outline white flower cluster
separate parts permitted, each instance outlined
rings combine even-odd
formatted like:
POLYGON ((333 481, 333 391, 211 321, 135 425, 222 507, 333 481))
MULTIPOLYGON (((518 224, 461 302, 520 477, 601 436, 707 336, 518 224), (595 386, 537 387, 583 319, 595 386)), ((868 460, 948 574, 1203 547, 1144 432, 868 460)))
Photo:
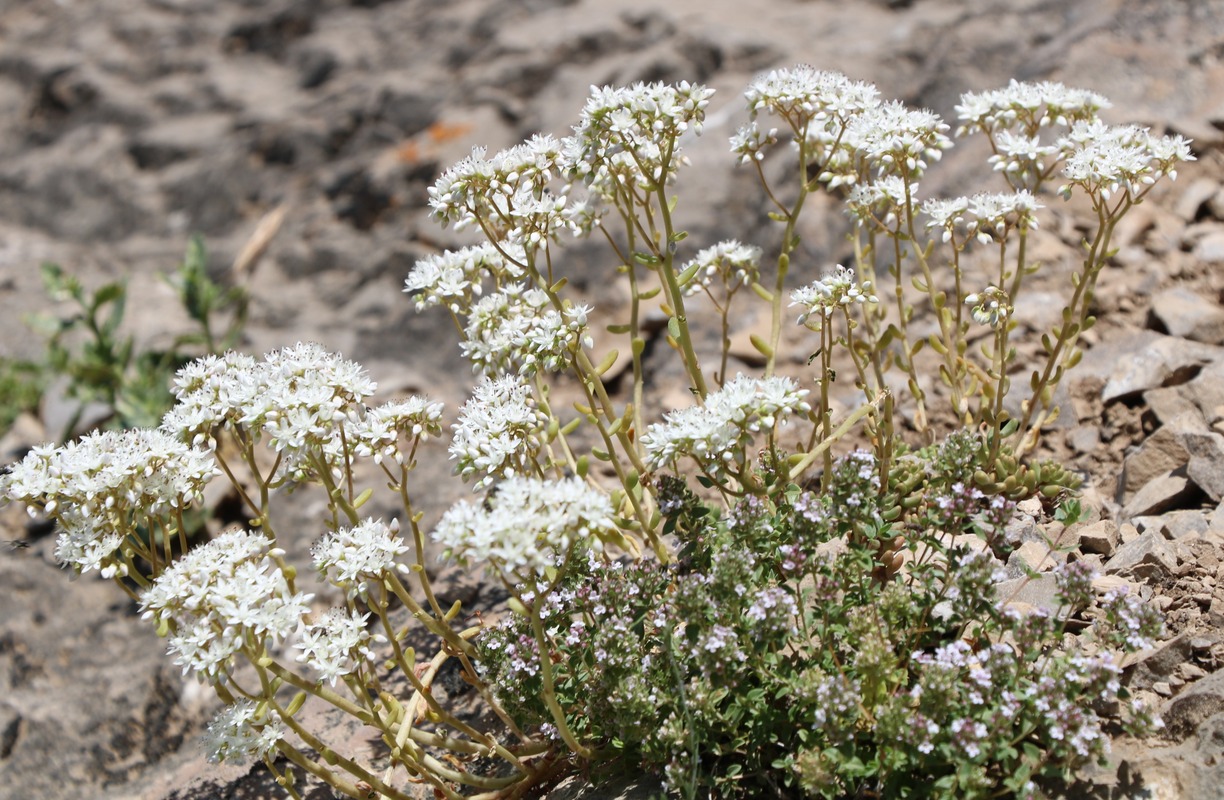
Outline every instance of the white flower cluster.
POLYGON ((683 272, 696 264, 698 268, 691 281, 684 289, 687 295, 693 295, 711 286, 716 278, 730 292, 742 286, 750 285, 758 280, 761 251, 759 247, 743 244, 736 240, 726 240, 698 252, 695 258, 683 265, 679 271, 683 272))
POLYGON ((966 296, 964 302, 971 307, 971 314, 975 321, 980 324, 995 328, 1007 321, 1011 314, 1012 310, 1010 299, 1005 291, 998 287, 991 285, 979 293, 972 293, 966 296))
POLYGON ((300 642, 294 646, 304 652, 296 660, 308 665, 319 673, 319 680, 327 680, 333 687, 337 679, 353 673, 362 660, 373 660, 376 656, 366 643, 372 638, 365 627, 370 614, 358 615, 345 609, 332 608, 304 629, 300 642))
POLYGON ((730 463, 742 469, 746 463, 748 449, 754 436, 762 432, 770 433, 791 414, 806 414, 812 408, 803 398, 810 392, 801 388, 789 377, 756 378, 739 375, 721 389, 708 395, 704 405, 667 412, 663 422, 651 425, 642 438, 652 469, 671 465, 683 456, 691 456, 711 475, 720 475, 730 463))
POLYGON ((227 762, 241 764, 267 756, 284 736, 284 730, 280 722, 267 714, 259 715, 256 704, 250 700, 242 699, 221 710, 207 728, 203 736, 205 751, 210 762, 227 762))
POLYGON ((481 244, 430 255, 416 262, 405 282, 404 292, 414 296, 417 311, 436 305, 443 306, 455 314, 466 314, 475 298, 482 294, 482 279, 486 273, 492 276, 498 285, 521 278, 524 272, 520 265, 525 258, 522 248, 508 245, 501 249, 488 242, 481 244))
POLYGON ((846 129, 846 143, 859 159, 865 160, 867 169, 875 168, 878 176, 897 175, 910 179, 919 178, 926 169, 929 161, 937 161, 953 144, 945 132, 949 127, 936 113, 923 109, 911 109, 896 100, 874 106, 851 119, 846 129))
POLYGON ((963 226, 965 230, 965 237, 972 237, 984 244, 1005 239, 1009 230, 1035 230, 1039 224, 1035 211, 1043 206, 1029 190, 1021 190, 1013 193, 980 194, 969 197, 926 200, 920 209, 928 218, 927 229, 942 228, 942 240, 947 243, 954 238, 956 229, 963 226))
POLYGON ((471 310, 461 348, 465 357, 472 361, 474 368, 489 376, 516 371, 529 376, 541 368, 552 373, 566 367, 569 357, 581 346, 590 347, 594 344, 587 325, 590 308, 584 305, 570 305, 562 312, 550 307, 547 293, 539 289, 512 284, 478 302, 471 310))
POLYGON ((320 454, 335 472, 346 463, 346 448, 353 453, 401 461, 397 440, 401 432, 416 440, 440 435, 442 405, 417 396, 368 410, 363 403, 377 387, 362 367, 314 344, 302 343, 267 354, 262 361, 231 353, 199 359, 183 368, 175 380, 176 405, 164 416, 161 429, 195 445, 217 446, 214 435, 219 426, 242 428, 257 442, 265 438, 282 456, 279 476, 305 480, 313 473, 312 456, 320 454))
POLYGON ((541 575, 578 542, 586 542, 597 550, 602 547, 602 537, 616 532, 613 508, 608 497, 577 478, 550 481, 514 476, 502 481, 483 504, 461 501, 447 510, 432 534, 432 538, 445 547, 449 555, 466 564, 488 561, 507 575, 513 573, 524 580, 529 572, 541 575))
POLYGON ((1034 137, 1041 128, 1057 125, 1066 127, 1080 120, 1095 119, 1099 111, 1111 105, 1105 97, 1090 91, 1068 87, 1056 82, 1027 83, 1012 80, 1007 87, 978 93, 963 93, 956 111, 962 124, 957 131, 957 136, 976 131, 982 131, 991 134, 1002 131, 1018 130, 1022 136, 1034 137))
POLYGON ((671 178, 681 163, 680 136, 689 131, 699 134, 713 89, 683 81, 678 84, 638 83, 630 87, 594 87, 571 137, 564 142, 566 167, 574 178, 587 184, 593 195, 606 198, 625 188, 650 188, 671 178))
POLYGON ((798 136, 814 126, 828 133, 836 131, 852 117, 878 105, 878 89, 869 83, 854 81, 839 73, 818 70, 808 65, 799 65, 792 68, 774 70, 753 80, 744 94, 753 119, 762 111, 782 117, 798 136))
POLYGON ((26 503, 32 510, 37 507, 57 519, 61 527, 56 556, 79 572, 99 569, 105 578, 126 573, 126 564, 114 556, 126 536, 134 534, 138 525, 199 501, 205 486, 219 472, 211 453, 198 450, 156 429, 96 432, 57 448, 48 444, 34 448, 0 480, 0 496, 26 503))
POLYGON ((458 422, 453 425, 453 436, 449 451, 452 458, 457 460, 456 470, 465 480, 477 474, 483 475, 473 487, 477 490, 483 489, 498 479, 526 472, 540 450, 542 435, 548 418, 536 406, 529 386, 516 376, 505 376, 498 378, 485 378, 473 389, 473 395, 461 408, 458 422))
POLYGON ((837 310, 854 304, 877 303, 879 299, 870 293, 872 287, 870 281, 857 282, 854 270, 839 264, 829 273, 819 280, 792 292, 792 305, 800 305, 805 309, 798 319, 798 324, 807 324, 812 315, 827 320, 837 310))
POLYGON ((227 676, 235 654, 247 647, 259 652, 266 642, 282 641, 298 630, 313 595, 292 592, 285 577, 271 557, 281 554, 264 535, 235 529, 189 551, 157 577, 142 596, 143 619, 154 618, 160 627, 168 630, 168 652, 176 655, 175 663, 182 665, 184 673, 193 669, 201 679, 217 682, 227 676))
POLYGON ((848 212, 861 224, 882 226, 886 230, 898 231, 903 221, 907 216, 905 210, 911 206, 917 193, 919 184, 915 182, 907 182, 897 175, 886 175, 868 183, 856 183, 847 195, 846 204, 848 212))
POLYGON ((387 525, 381 520, 368 519, 352 528, 342 528, 324 535, 311 549, 314 567, 334 585, 345 590, 347 598, 367 597, 371 584, 378 586, 385 574, 397 570, 395 558, 409 551, 408 546, 400 536, 398 519, 387 525))
POLYGON ((1059 142, 1065 156, 1064 175, 1068 182, 1057 190, 1065 197, 1069 196, 1072 186, 1078 185, 1094 196, 1099 193, 1104 201, 1120 191, 1132 198, 1162 177, 1176 179, 1178 163, 1195 160, 1188 141, 1181 136, 1153 136, 1148 129, 1132 126, 1109 126, 1099 121, 1076 122, 1067 136, 1059 142))

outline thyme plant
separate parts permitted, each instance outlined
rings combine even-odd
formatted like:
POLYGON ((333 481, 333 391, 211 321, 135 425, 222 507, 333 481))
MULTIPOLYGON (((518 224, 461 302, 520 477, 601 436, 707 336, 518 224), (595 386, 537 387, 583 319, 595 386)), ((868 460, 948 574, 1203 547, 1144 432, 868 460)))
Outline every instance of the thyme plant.
MULTIPOLYGON (((674 219, 686 137, 700 132, 711 89, 688 83, 594 89, 570 137, 539 135, 493 156, 479 148, 436 180, 428 201, 435 220, 478 233, 481 243, 420 260, 405 283, 419 309, 449 314, 478 382, 450 425, 450 459, 475 494, 423 526, 430 488, 413 479, 422 442, 445 435, 443 405, 421 396, 371 405, 375 387, 360 365, 303 343, 256 358, 232 352, 191 362, 175 378, 176 403, 156 429, 95 433, 61 447, 38 447, 1 479, 4 493, 59 522, 58 557, 77 572, 100 571, 138 602, 183 668, 212 686, 226 705, 205 736, 216 760, 262 759, 292 797, 301 797, 303 772, 349 797, 521 797, 568 771, 643 768, 679 797, 1040 796, 1043 785, 1106 753, 1105 708, 1123 699, 1116 652, 1149 646, 1161 620, 1133 595, 1093 596, 1090 572, 1074 562, 1059 573, 1061 609, 1024 614, 995 594, 998 534, 1017 498, 1074 489, 1073 475, 1028 458, 1055 411, 1052 393, 1074 362, 1116 221, 1191 154, 1186 140, 1100 122, 1101 96, 1046 82, 963 96, 960 135, 986 135, 1007 191, 954 199, 922 198, 926 166, 953 144, 937 114, 880 100, 874 86, 802 66, 760 76, 747 90, 750 121, 731 141, 737 160, 756 170, 781 230, 772 248, 727 241, 694 249, 674 219), (1042 356, 1014 418, 1004 406, 1016 357, 1013 310, 1036 266, 1026 255, 1051 180, 1063 195, 1084 196, 1095 217, 1060 323, 1042 338, 1042 356), (624 316, 607 326, 621 345, 596 353, 593 308, 569 290, 563 242, 574 235, 603 239, 629 298, 624 316), (276 498, 300 484, 321 485, 328 504, 312 565, 344 602, 322 609, 287 554, 276 498), (842 194, 853 224, 854 264, 825 270, 804 262, 797 235, 808 195, 819 190, 842 194), (425 556, 430 539, 461 565, 480 566, 510 597, 498 621, 441 602, 425 556), (233 482, 248 508, 250 525, 189 549, 181 515, 218 476, 233 482), (652 416, 647 315, 660 311, 692 403, 652 416), (385 746, 373 764, 300 717, 309 698, 361 722, 385 746), (770 333, 751 339, 765 366, 731 375, 732 302, 764 301, 770 333), (438 677, 453 666, 488 711, 478 722, 443 703, 438 677), (800 323, 817 335, 810 369, 784 370, 783 327, 800 323), (848 362, 863 393, 862 407, 836 419, 829 389, 848 362), (362 468, 374 469, 401 512, 390 521, 362 515, 376 488, 359 487, 362 468), (791 185, 771 186, 764 163, 785 140, 791 185), (615 393, 603 377, 625 357, 630 387, 615 393), (1065 636, 1072 614, 1092 618, 1091 635, 1065 636), (913 323, 918 313, 933 314, 937 330, 923 339, 913 323), (933 411, 942 402, 952 432, 940 439, 933 411), (968 346, 973 324, 991 329, 980 349, 968 346), (838 446, 862 430, 867 450, 838 446), (699 336, 700 320, 717 319, 715 335, 699 336), (991 253, 985 273, 969 249, 991 253)), ((1128 701, 1115 721, 1138 731, 1153 723, 1149 710, 1128 701)))

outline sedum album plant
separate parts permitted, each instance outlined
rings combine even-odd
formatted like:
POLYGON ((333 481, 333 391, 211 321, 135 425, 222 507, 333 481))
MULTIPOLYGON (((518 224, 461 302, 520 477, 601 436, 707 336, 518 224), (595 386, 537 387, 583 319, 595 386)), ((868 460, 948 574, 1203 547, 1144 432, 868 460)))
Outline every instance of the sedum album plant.
POLYGON ((644 769, 677 797, 1031 797, 1107 751, 1106 723, 1143 731, 1154 720, 1118 686, 1118 653, 1149 646, 1161 620, 1131 594, 1093 595, 1090 572, 1074 561, 1059 573, 1060 609, 1025 613, 995 594, 1003 527, 1016 500, 1037 494, 1054 503, 1078 484, 1063 468, 1031 459, 1058 383, 1073 365, 1116 222, 1191 153, 1186 141, 1100 122, 1103 97, 1055 84, 1022 84, 962 98, 960 135, 984 134, 1007 191, 953 199, 924 197, 919 186, 927 165, 953 144, 938 115, 879 100, 875 87, 802 66, 761 76, 747 90, 750 121, 731 141, 735 156, 758 175, 781 231, 772 247, 725 241, 693 249, 673 219, 686 139, 699 131, 712 90, 688 83, 595 89, 570 137, 537 136, 492 156, 479 149, 444 173, 429 192, 436 220, 479 233, 482 243, 421 259, 406 282, 419 310, 439 306, 452 320, 478 383, 449 426, 453 469, 475 492, 425 527, 430 489, 413 478, 421 443, 444 436, 444 407, 422 396, 370 405, 375 387, 361 366, 307 343, 255 358, 235 353, 199 359, 178 373, 175 405, 157 429, 96 433, 62 447, 38 447, 1 479, 4 494, 59 522, 58 558, 78 572, 100 571, 130 595, 167 640, 170 654, 226 702, 205 738, 215 760, 262 759, 292 797, 302 797, 304 772, 348 797, 522 797, 571 770, 644 769), (1095 215, 1060 323, 1042 337, 1042 354, 1022 397, 1015 399, 1014 307, 1033 272, 1026 246, 1052 185, 1095 215), (605 241, 629 301, 608 329, 620 345, 595 351, 595 311, 568 289, 563 242, 576 234, 605 241), (328 509, 312 553, 315 572, 344 602, 324 609, 287 556, 277 499, 301 484, 322 486, 328 509), (856 262, 824 271, 804 261, 797 233, 807 197, 820 190, 845 198, 856 262), (425 556, 431 540, 456 562, 483 570, 510 598, 500 612, 474 616, 440 599, 425 556), (233 483, 248 508, 249 524, 189 549, 181 516, 218 477, 233 483), (650 348, 648 316, 659 311, 692 402, 655 415, 661 355, 650 348), (731 375, 732 310, 763 301, 770 317, 769 336, 752 338, 764 367, 731 375), (309 728, 301 709, 309 701, 349 716, 382 743, 375 756, 359 757, 335 731, 309 728), (784 329, 797 324, 811 331, 809 368, 784 369, 784 329), (832 393, 838 373, 854 375, 862 406, 836 419, 832 393), (362 514, 376 489, 362 484, 371 471, 402 513, 388 520, 362 514), (629 379, 620 393, 605 379, 620 360, 629 379), (481 714, 446 703, 447 695, 479 701, 481 714), (1072 615, 1089 621, 1088 634, 1067 635, 1072 615), (917 315, 931 315, 934 333, 918 335, 917 315), (464 689, 439 690, 449 670, 464 689), (775 165, 792 180, 774 186, 775 165), (971 349, 975 325, 988 333, 971 349))

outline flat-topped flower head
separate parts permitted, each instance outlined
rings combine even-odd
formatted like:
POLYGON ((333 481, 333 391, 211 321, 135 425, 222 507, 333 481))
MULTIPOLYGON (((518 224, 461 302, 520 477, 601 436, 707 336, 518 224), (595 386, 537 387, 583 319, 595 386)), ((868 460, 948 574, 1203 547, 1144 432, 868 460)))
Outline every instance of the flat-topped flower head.
POLYGON ((510 227, 504 217, 512 196, 540 198, 558 172, 563 143, 551 136, 538 134, 524 142, 486 158, 486 148, 474 148, 471 154, 444 172, 428 190, 431 215, 444 225, 453 223, 458 230, 479 220, 499 241, 510 227))
POLYGON ((962 122, 955 135, 960 136, 977 130, 991 134, 1002 131, 1014 131, 1023 136, 1034 137, 1040 129, 1056 125, 1067 127, 1079 121, 1095 119, 1100 110, 1111 107, 1109 101, 1101 95, 1087 90, 1069 88, 1058 82, 1029 83, 1013 80, 1006 87, 978 93, 962 93, 961 104, 956 107, 957 116, 962 122))
POLYGON ((363 661, 372 661, 376 656, 368 645, 371 637, 365 626, 370 614, 359 615, 346 609, 333 608, 328 610, 315 621, 307 625, 295 647, 303 651, 296 661, 306 664, 318 673, 320 681, 325 680, 334 686, 337 679, 354 673, 363 661))
POLYGON ((389 524, 369 518, 360 524, 327 533, 311 549, 314 566, 332 584, 344 590, 349 598, 366 597, 371 585, 379 585, 384 575, 397 571, 396 559, 410 549, 399 533, 399 525, 396 519, 389 524))
POLYGON ((859 283, 853 270, 839 264, 829 273, 819 280, 792 292, 792 306, 797 305, 804 308, 798 319, 799 324, 808 324, 809 319, 814 316, 824 319, 831 317, 835 311, 857 304, 880 302, 877 297, 871 294, 872 287, 869 281, 859 283))
POLYGON ((629 87, 591 87, 591 93, 572 136, 566 139, 564 162, 571 178, 587 184, 593 194, 606 198, 613 196, 621 186, 651 188, 670 180, 682 162, 679 138, 688 131, 699 133, 713 89, 683 81, 677 84, 639 83, 629 87))
POLYGON ((754 79, 745 93, 750 112, 754 118, 762 111, 781 117, 789 123, 796 135, 801 135, 814 121, 822 128, 841 126, 852 117, 878 105, 878 91, 874 85, 850 79, 840 73, 818 70, 808 65, 798 65, 792 68, 773 70, 754 79))
POLYGON ((1098 121, 1088 121, 1075 124, 1069 133, 1058 142, 1065 155, 1064 175, 1068 182, 1057 190, 1065 197, 1069 197, 1073 186, 1079 186, 1092 195, 1107 201, 1120 191, 1132 200, 1162 177, 1176 178, 1178 163, 1196 160, 1190 149, 1190 141, 1180 136, 1153 136, 1148 129, 1135 126, 1109 126, 1098 121))
POLYGON ((472 362, 474 370, 493 376, 514 371, 529 375, 540 369, 551 372, 564 368, 569 358, 581 346, 591 347, 593 342, 586 324, 590 307, 569 305, 563 312, 551 307, 549 297, 543 290, 512 283, 501 291, 484 298, 473 307, 465 330, 466 340, 460 344, 464 355, 472 362))
POLYGON ((602 538, 616 534, 613 508, 607 496, 577 477, 554 481, 514 476, 499 483, 496 491, 483 503, 460 501, 445 513, 432 534, 434 540, 445 547, 448 554, 463 564, 490 563, 507 575, 513 575, 521 580, 533 575, 542 575, 570 550, 575 543, 583 542, 597 550, 602 548, 602 538))
POLYGON ((200 679, 215 682, 229 674, 235 655, 245 647, 262 648, 264 642, 280 642, 298 631, 312 595, 292 592, 285 577, 272 558, 279 553, 263 534, 234 529, 188 552, 158 576, 141 597, 142 617, 154 619, 168 630, 168 650, 185 672, 195 671, 200 679))
POLYGON ((525 258, 522 248, 504 244, 501 249, 487 242, 453 251, 447 250, 440 254, 432 254, 417 261, 405 282, 404 292, 414 296, 417 311, 439 304, 456 314, 466 314, 475 298, 482 294, 482 281, 486 275, 491 276, 497 285, 521 278, 524 274, 521 265, 525 258))
POLYGON ((886 175, 871 182, 854 184, 847 196, 846 205, 850 214, 860 225, 879 226, 886 230, 897 231, 907 215, 905 211, 915 200, 919 185, 916 181, 907 183, 899 175, 886 175))
POLYGON ((942 158, 942 152, 953 145, 945 132, 949 128, 936 113, 923 109, 910 109, 900 102, 890 101, 867 110, 852 119, 847 127, 845 138, 847 147, 851 149, 866 170, 874 170, 878 176, 889 175, 901 175, 911 180, 920 177, 930 162, 942 158))
POLYGON ((792 414, 806 414, 812 407, 803 399, 808 393, 788 377, 755 378, 739 375, 721 389, 708 395, 704 405, 671 411, 665 415, 664 422, 651 425, 642 438, 652 469, 672 465, 683 456, 690 456, 712 475, 722 474, 728 466, 744 467, 752 440, 758 433, 771 433, 792 414))
POLYGON ((684 287, 686 294, 692 295, 710 287, 716 280, 729 291, 733 291, 742 286, 750 285, 758 280, 761 248, 743 244, 736 240, 726 240, 698 252, 695 258, 681 266, 678 271, 683 272, 696 264, 698 268, 690 283, 684 287))
POLYGON ((429 400, 418 394, 405 399, 391 401, 369 409, 362 413, 350 412, 345 438, 353 454, 364 457, 372 457, 377 465, 388 459, 404 465, 405 454, 400 450, 401 438, 408 441, 410 449, 418 442, 441 436, 441 421, 444 408, 443 403, 429 400))
POLYGON ((209 725, 203 736, 204 747, 209 761, 242 764, 262 759, 274 750, 278 741, 285 737, 282 723, 267 712, 260 714, 256 703, 246 699, 241 699, 221 710, 209 725))
POLYGON ((473 488, 480 490, 497 480, 528 471, 542 445, 540 441, 548 418, 536 406, 530 387, 518 376, 510 375, 497 378, 485 378, 475 387, 472 397, 461 407, 459 421, 453 425, 453 437, 449 450, 451 457, 456 460, 456 471, 466 480, 474 476, 480 476, 473 488))
POLYGON ((210 451, 196 449, 160 430, 97 431, 60 447, 46 445, 34 448, 5 475, 0 476, 0 496, 25 503, 32 510, 41 509, 60 523, 56 557, 79 573, 97 569, 106 577, 127 573, 127 563, 117 554, 127 536, 138 536, 139 528, 201 501, 204 488, 220 472, 210 451))

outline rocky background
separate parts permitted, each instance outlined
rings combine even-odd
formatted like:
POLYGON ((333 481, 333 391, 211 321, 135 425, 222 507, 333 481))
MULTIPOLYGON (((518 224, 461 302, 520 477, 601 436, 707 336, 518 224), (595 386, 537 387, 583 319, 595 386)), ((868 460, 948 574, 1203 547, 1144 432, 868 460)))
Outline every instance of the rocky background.
MULTIPOLYGON (((367 365, 386 394, 422 390, 456 408, 469 384, 446 319, 416 312, 399 290, 416 257, 470 241, 424 219, 425 191, 438 172, 479 144, 503 148, 536 131, 566 134, 592 84, 692 80, 716 87, 704 136, 689 147, 694 166, 682 175, 680 221, 700 247, 731 236, 766 244, 777 238, 751 174, 733 169, 725 140, 745 118, 741 90, 761 70, 804 62, 877 83, 884 97, 932 108, 951 121, 960 93, 1022 80, 1054 80, 1099 91, 1115 102, 1107 118, 1192 137, 1199 160, 1130 216, 1118 235, 1121 249, 1101 279, 1092 347, 1070 383, 1061 427, 1049 435, 1049 452, 1084 473, 1093 519, 1063 532, 1033 508, 1010 529, 1019 557, 1046 563, 1041 536, 1051 536, 1103 567, 1102 589, 1126 580, 1167 613, 1169 640, 1127 667, 1127 684, 1160 704, 1169 728, 1158 740, 1116 742, 1113 767, 1087 772, 1076 796, 1218 797, 1224 778, 1224 523, 1215 508, 1224 496, 1224 190, 1224 4, 1218 0, 877 0, 873 2, 693 0, 670 2, 432 0, 115 0, 0 0, 0 355, 36 357, 44 345, 21 322, 28 312, 59 310, 43 294, 37 265, 54 260, 92 285, 128 275, 131 329, 152 347, 185 328, 171 290, 155 275, 174 270, 192 233, 204 235, 216 276, 245 283, 254 298, 245 349, 255 354, 309 338, 367 365), (250 241, 272 236, 263 259, 233 275, 231 267, 250 241)), ((53 539, 10 507, 0 523, 0 799, 192 800, 279 797, 262 772, 205 765, 196 742, 212 704, 208 690, 181 679, 154 635, 113 587, 92 577, 72 582, 53 564, 53 539)), ((846 255, 841 214, 832 203, 808 214, 800 280, 808 280, 846 255)), ((955 149, 923 183, 927 196, 987 189, 980 148, 955 149)), ((1051 197, 1039 255, 1056 278, 1075 262, 1079 232, 1074 214, 1051 197)), ((0 462, 55 430, 64 412, 53 399, 4 439, 0 462)), ((608 283, 587 249, 573 250, 574 280, 598 303, 608 283)), ((433 470, 435 514, 458 490, 439 449, 433 470)), ((1039 331, 1062 303, 1037 295, 1021 324, 1039 331)), ((1050 602, 1046 581, 1026 585, 1024 603, 1050 602)), ((479 594, 476 578, 451 574, 453 591, 479 594)))

